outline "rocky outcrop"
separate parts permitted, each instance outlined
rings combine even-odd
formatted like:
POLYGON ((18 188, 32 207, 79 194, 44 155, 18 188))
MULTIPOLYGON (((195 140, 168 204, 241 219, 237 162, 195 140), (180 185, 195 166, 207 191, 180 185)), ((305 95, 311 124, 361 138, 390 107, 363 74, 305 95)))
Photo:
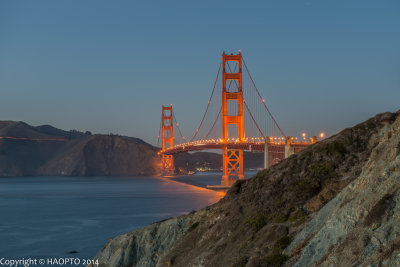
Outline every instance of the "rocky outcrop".
POLYGON ((374 148, 359 177, 345 188, 332 200, 320 210, 295 238, 286 251, 289 255, 300 244, 304 247, 296 259, 294 266, 309 266, 313 265, 326 266, 349 266, 353 265, 390 266, 400 266, 400 141, 400 118, 391 125, 388 121, 376 137, 378 143, 374 148))
POLYGON ((193 218, 190 216, 182 216, 153 224, 139 230, 128 233, 117 237, 113 239, 106 245, 101 250, 97 258, 102 267, 106 261, 106 266, 155 266, 158 261, 165 253, 183 234, 189 230, 193 222, 193 218))
POLYGON ((331 138, 324 140, 262 172, 249 180, 237 182, 220 202, 192 214, 161 222, 119 237, 113 240, 96 256, 102 266, 305 266, 347 266, 371 264, 393 266, 399 265, 400 239, 399 175, 400 135, 400 112, 381 114, 352 128, 346 129, 331 138), (180 235, 173 239, 169 238, 168 232, 157 231, 162 228, 174 232, 179 231, 180 235), (156 244, 146 233, 157 233, 156 244), (154 254, 143 249, 154 246, 154 254), (185 227, 180 227, 179 220, 185 220, 185 227), (112 259, 135 259, 135 261, 109 260, 112 259), (123 244, 134 243, 134 249, 123 244))

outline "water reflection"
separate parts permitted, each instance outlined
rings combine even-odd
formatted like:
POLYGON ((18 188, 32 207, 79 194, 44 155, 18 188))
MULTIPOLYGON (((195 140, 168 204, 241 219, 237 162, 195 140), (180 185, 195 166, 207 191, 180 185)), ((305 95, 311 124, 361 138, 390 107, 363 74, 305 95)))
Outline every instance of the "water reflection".
POLYGON ((178 176, 176 177, 158 177, 161 179, 167 180, 167 182, 163 184, 167 187, 169 186, 171 182, 174 183, 178 183, 185 188, 188 187, 190 191, 191 190, 198 194, 202 194, 210 197, 210 202, 216 203, 218 201, 226 195, 227 190, 211 190, 204 187, 203 188, 204 182, 204 177, 194 176, 178 176), (191 179, 195 180, 198 182, 196 183, 189 183, 193 180, 191 179))
POLYGON ((193 210, 197 210, 217 202, 223 195, 222 193, 190 185, 159 178, 148 177, 115 178, 109 177, 32 177, 28 178, 0 178, 0 212, 2 219, 0 223, 0 256, 5 257, 48 257, 55 256, 60 257, 69 256, 68 252, 74 250, 78 251, 77 257, 93 257, 109 239, 118 235, 163 219, 187 213, 193 210))

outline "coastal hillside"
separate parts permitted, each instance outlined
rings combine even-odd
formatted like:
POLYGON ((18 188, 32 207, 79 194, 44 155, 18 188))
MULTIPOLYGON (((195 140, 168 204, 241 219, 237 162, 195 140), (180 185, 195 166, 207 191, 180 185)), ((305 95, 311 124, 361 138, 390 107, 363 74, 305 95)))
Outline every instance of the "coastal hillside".
POLYGON ((58 129, 49 125, 37 126, 31 126, 23 122, 5 121, 0 121, 0 167, 0 176, 122 176, 153 175, 159 173, 159 159, 157 155, 157 148, 137 138, 114 135, 93 135, 89 132, 84 133, 76 130, 66 131, 58 129))
POLYGON ((400 166, 400 110, 396 113, 383 113, 351 128, 346 129, 332 137, 317 143, 270 168, 260 172, 251 179, 236 182, 224 198, 214 205, 192 213, 152 224, 144 228, 116 237, 106 244, 96 256, 102 266, 322 266, 400 266, 400 166))
POLYGON ((82 176, 124 176, 153 175, 159 173, 159 161, 157 155, 157 149, 149 144, 130 138, 113 135, 93 135, 85 138, 72 141, 67 143, 50 159, 37 170, 38 175, 50 176, 55 175, 82 176))

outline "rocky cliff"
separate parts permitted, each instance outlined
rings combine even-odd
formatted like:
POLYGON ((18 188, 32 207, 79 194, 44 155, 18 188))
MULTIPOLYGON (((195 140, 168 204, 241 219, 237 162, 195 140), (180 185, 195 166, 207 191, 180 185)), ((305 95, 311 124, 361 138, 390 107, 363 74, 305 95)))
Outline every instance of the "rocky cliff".
POLYGON ((160 222, 118 237, 106 244, 96 257, 102 266, 356 266, 400 266, 400 182, 400 111, 396 113, 384 113, 354 127, 346 129, 331 138, 322 141, 266 170, 260 172, 250 180, 237 182, 222 200, 211 206, 194 213, 160 222))

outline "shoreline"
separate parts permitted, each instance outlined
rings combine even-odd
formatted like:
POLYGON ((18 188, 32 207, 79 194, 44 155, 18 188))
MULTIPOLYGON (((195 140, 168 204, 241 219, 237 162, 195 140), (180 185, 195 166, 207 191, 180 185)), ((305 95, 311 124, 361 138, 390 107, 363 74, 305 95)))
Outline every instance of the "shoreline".
MULTIPOLYGON (((203 189, 218 192, 222 192, 225 194, 230 189, 214 189, 206 187, 209 185, 220 185, 222 177, 222 172, 199 172, 194 175, 180 175, 164 177, 162 176, 157 176, 157 177, 171 181, 192 186, 203 189)), ((245 179, 249 179, 253 177, 258 171, 245 172, 245 179)))

